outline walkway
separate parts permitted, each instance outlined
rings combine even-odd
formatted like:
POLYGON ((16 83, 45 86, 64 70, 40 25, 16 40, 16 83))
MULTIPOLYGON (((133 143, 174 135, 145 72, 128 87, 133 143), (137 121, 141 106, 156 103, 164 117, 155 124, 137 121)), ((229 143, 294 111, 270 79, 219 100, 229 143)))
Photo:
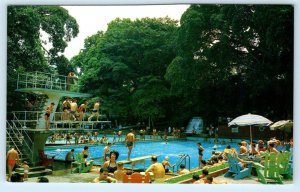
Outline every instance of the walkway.
MULTIPOLYGON (((79 174, 78 173, 74 174, 71 174, 70 169, 68 170, 53 171, 53 175, 48 175, 46 176, 49 180, 50 183, 88 183, 92 182, 94 178, 96 178, 99 174, 99 167, 94 166, 92 170, 92 172, 79 174)), ((235 180, 231 178, 227 178, 222 175, 215 178, 213 179, 216 181, 221 183, 234 184, 261 184, 261 183, 257 181, 257 177, 253 176, 249 177, 250 178, 245 178, 241 180, 235 180)), ((34 178, 29 178, 27 182, 37 182, 37 177, 32 177, 34 178)), ((284 184, 293 184, 293 180, 286 180, 285 179, 284 184)))

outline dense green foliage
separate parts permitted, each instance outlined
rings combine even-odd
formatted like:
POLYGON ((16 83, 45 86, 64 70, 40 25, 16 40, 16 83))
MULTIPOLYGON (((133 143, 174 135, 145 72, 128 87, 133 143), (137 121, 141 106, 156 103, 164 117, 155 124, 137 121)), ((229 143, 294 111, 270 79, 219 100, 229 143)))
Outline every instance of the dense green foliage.
POLYGON ((164 78, 167 66, 171 62, 175 55, 174 42, 174 38, 177 27, 176 22, 166 18, 155 19, 146 18, 133 21, 129 19, 117 19, 108 24, 108 29, 105 33, 99 32, 85 40, 85 48, 78 56, 74 57, 71 61, 74 66, 78 66, 82 68, 83 73, 80 80, 85 86, 83 91, 88 92, 100 97, 102 104, 102 112, 111 117, 115 115, 126 118, 128 120, 144 120, 148 118, 158 119, 166 117, 166 111, 170 103, 168 103, 169 94, 168 85, 164 78))
POLYGON ((192 5, 182 16, 179 28, 173 22, 162 20, 145 19, 134 21, 118 19, 109 24, 107 32, 100 32, 86 39, 86 45, 82 53, 73 59, 72 64, 83 68, 82 82, 85 86, 85 90, 101 98, 104 103, 103 108, 105 112, 124 117, 128 120, 138 118, 146 121, 147 117, 151 117, 157 120, 165 120, 176 126, 184 126, 192 116, 200 116, 204 118, 205 123, 218 123, 218 117, 233 117, 251 112, 266 116, 273 120, 280 119, 292 118, 293 106, 293 7, 277 5, 192 5))
POLYGON ((181 26, 178 33, 178 53, 167 69, 166 78, 170 81, 172 93, 183 99, 185 105, 183 111, 187 111, 191 114, 199 114, 207 121, 216 122, 218 117, 234 117, 251 112, 266 116, 273 120, 280 119, 292 118, 293 106, 293 21, 293 6, 251 5, 192 5, 184 14, 181 19, 181 26))
MULTIPOLYGON (((206 124, 211 123, 217 124, 219 117, 234 117, 251 112, 268 117, 273 121, 281 119, 292 119, 293 113, 293 76, 294 8, 289 5, 191 5, 181 17, 180 24, 168 18, 153 19, 149 18, 138 19, 133 21, 129 19, 117 19, 109 23, 106 33, 101 31, 85 39, 85 45, 80 54, 72 58, 71 67, 81 67, 79 83, 84 85, 81 91, 90 93, 94 95, 89 104, 91 106, 96 99, 101 99, 101 111, 109 117, 115 117, 128 122, 147 121, 149 117, 156 122, 161 121, 167 122, 174 126, 185 126, 188 120, 194 116, 201 116, 206 124)), ((54 6, 14 6, 8 8, 8 94, 11 96, 16 72, 40 70, 48 72, 54 70, 50 65, 58 66, 55 71, 61 74, 66 74, 70 63, 62 54, 67 42, 78 33, 78 27, 75 20, 62 8, 54 6), (49 39, 53 46, 46 55, 39 37, 41 29, 50 35, 49 39)), ((8 96, 8 103, 12 103, 18 99, 8 96)))
POLYGON ((64 57, 63 53, 69 41, 78 34, 78 25, 75 19, 68 14, 67 10, 58 6, 8 6, 7 13, 7 35, 8 40, 7 45, 7 81, 8 87, 7 91, 9 96, 7 101, 8 105, 8 110, 20 110, 21 95, 15 92, 16 87, 17 73, 40 71, 40 72, 55 73, 66 75, 70 69, 68 69, 69 61, 64 57), (47 34, 48 40, 43 40, 39 37, 47 34))

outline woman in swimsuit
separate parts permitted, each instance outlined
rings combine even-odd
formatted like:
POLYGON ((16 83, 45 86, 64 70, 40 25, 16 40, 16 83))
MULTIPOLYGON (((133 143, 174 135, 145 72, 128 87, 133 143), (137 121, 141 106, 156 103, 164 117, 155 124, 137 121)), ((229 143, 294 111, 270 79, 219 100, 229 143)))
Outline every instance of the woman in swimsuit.
POLYGON ((117 160, 119 156, 119 152, 114 150, 115 151, 111 151, 110 154, 110 160, 105 162, 103 165, 103 168, 106 168, 108 170, 109 174, 109 175, 113 176, 114 173, 117 169, 117 164, 116 160, 117 160))
POLYGON ((198 163, 199 168, 201 168, 201 162, 203 155, 204 148, 203 148, 201 143, 197 143, 198 147, 198 152, 199 156, 198 163))
POLYGON ((85 146, 83 150, 82 151, 83 156, 85 164, 87 167, 89 165, 89 161, 88 163, 87 158, 89 155, 88 146, 85 146))

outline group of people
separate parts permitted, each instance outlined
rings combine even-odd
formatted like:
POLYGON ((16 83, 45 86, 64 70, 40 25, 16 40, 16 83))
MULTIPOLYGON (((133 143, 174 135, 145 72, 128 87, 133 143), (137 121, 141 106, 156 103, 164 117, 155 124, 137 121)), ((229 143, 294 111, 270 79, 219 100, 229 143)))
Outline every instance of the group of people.
POLYGON ((229 145, 227 145, 223 152, 219 151, 213 150, 211 156, 207 161, 202 159, 203 153, 203 148, 200 143, 198 143, 199 155, 199 168, 207 168, 213 165, 220 164, 226 161, 226 153, 228 153, 236 157, 239 162, 241 167, 245 167, 247 163, 251 163, 254 159, 258 160, 261 159, 260 163, 264 164, 263 163, 263 160, 259 157, 262 155, 266 152, 273 152, 277 154, 281 152, 288 151, 290 151, 293 147, 293 139, 291 138, 289 142, 280 141, 275 138, 271 138, 270 140, 265 142, 262 140, 258 140, 257 142, 253 141, 249 143, 243 140, 241 142, 237 143, 238 147, 238 151, 233 148, 229 145))
MULTIPOLYGON (((76 99, 72 99, 68 97, 66 97, 62 104, 62 109, 61 120, 65 121, 68 120, 79 121, 83 121, 84 119, 84 115, 87 110, 87 101, 85 101, 78 106, 77 101, 76 99)), ((90 116, 88 117, 88 121, 91 121, 94 116, 96 116, 96 120, 99 121, 100 111, 100 102, 98 99, 94 104, 92 112, 90 116)))
MULTIPOLYGON (((111 151, 109 155, 110 155, 108 160, 104 162, 104 163, 101 167, 99 172, 99 176, 94 179, 93 182, 96 183, 102 182, 113 183, 122 183, 123 181, 123 175, 126 174, 132 174, 132 172, 127 172, 124 168, 124 166, 122 162, 116 162, 120 154, 116 151, 111 151)), ((149 173, 150 171, 155 179, 162 178, 165 176, 165 170, 162 164, 157 162, 157 157, 153 156, 151 159, 152 164, 150 166, 145 172, 145 174, 149 173)))
MULTIPOLYGON (((85 101, 81 103, 78 108, 77 100, 73 98, 73 99, 66 97, 62 104, 62 108, 61 119, 63 121, 83 121, 84 119, 85 114, 87 110, 87 104, 89 104, 85 101)), ((51 114, 54 110, 55 103, 53 102, 46 107, 45 114, 45 128, 48 130, 50 127, 50 116, 51 114)), ((95 117, 96 117, 96 121, 99 121, 100 113, 100 102, 99 100, 94 103, 93 109, 90 116, 88 117, 88 121, 90 121, 95 117)))
POLYGON ((209 176, 209 171, 207 169, 203 169, 202 172, 203 173, 199 175, 195 174, 192 177, 192 183, 195 184, 226 184, 226 182, 218 182, 214 181, 214 179, 210 174, 209 176))

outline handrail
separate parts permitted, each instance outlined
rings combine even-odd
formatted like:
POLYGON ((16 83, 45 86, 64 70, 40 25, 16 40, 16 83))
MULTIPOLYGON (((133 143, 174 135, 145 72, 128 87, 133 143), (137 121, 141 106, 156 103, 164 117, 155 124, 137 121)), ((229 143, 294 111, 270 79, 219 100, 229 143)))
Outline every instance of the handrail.
POLYGON ((14 119, 18 119, 20 121, 21 119, 21 121, 25 120, 25 121, 29 120, 33 120, 38 121, 40 119, 40 115, 46 112, 43 111, 14 111, 10 113, 13 114, 14 118, 14 119))
MULTIPOLYGON (((20 126, 22 129, 23 127, 21 123, 20 123, 18 119, 15 115, 14 113, 14 120, 12 120, 13 125, 15 126, 10 128, 14 128, 15 127, 17 131, 18 131, 18 134, 21 134, 24 138, 24 142, 26 146, 28 151, 29 151, 32 156, 33 159, 33 154, 32 149, 34 144, 27 132, 26 130, 21 129, 21 131, 18 129, 16 123, 15 125, 16 121, 20 126), (27 140, 26 141, 25 139, 25 135, 26 137, 27 140), (29 144, 26 142, 27 141, 29 142, 29 144)), ((15 135, 14 129, 12 129, 14 133, 15 135)), ((18 138, 19 140, 20 142, 20 138, 18 138)))
MULTIPOLYGON (((18 147, 14 140, 11 136, 7 129, 6 130, 7 135, 10 139, 10 140, 13 144, 16 149, 19 153, 21 157, 22 158, 23 158, 23 154, 19 148, 18 147)), ((14 133, 15 134, 14 130, 10 123, 7 121, 6 121, 8 125, 8 126, 14 133)), ((20 142, 19 138, 18 139, 20 142)))
POLYGON ((76 77, 72 77, 60 75, 56 75, 48 73, 36 72, 27 72, 29 73, 22 74, 18 74, 17 83, 17 89, 28 88, 38 88, 56 90, 70 91, 75 92, 79 92, 79 88, 83 86, 82 85, 78 85, 74 80, 78 78, 76 77))
MULTIPOLYGON (((25 134, 29 140, 32 145, 33 142, 27 132, 28 131, 26 131, 22 129, 21 130, 23 131, 20 133, 25 133, 25 134)), ((15 115, 14 118, 16 121, 17 122, 18 122, 20 126, 21 124, 21 126, 23 129, 21 122, 20 124, 19 120, 15 115)), ((28 146, 30 150, 32 149, 28 146)), ((15 122, 15 121, 13 122, 14 124, 15 122)), ((16 125, 15 127, 17 127, 16 125)))
POLYGON ((174 167, 175 169, 175 165, 178 165, 176 167, 178 172, 179 169, 178 169, 182 162, 184 161, 185 163, 185 167, 186 165, 186 160, 188 157, 188 161, 189 169, 190 171, 190 156, 187 154, 181 154, 179 155, 180 157, 176 163, 174 164, 173 168, 173 172, 175 172, 174 167))

